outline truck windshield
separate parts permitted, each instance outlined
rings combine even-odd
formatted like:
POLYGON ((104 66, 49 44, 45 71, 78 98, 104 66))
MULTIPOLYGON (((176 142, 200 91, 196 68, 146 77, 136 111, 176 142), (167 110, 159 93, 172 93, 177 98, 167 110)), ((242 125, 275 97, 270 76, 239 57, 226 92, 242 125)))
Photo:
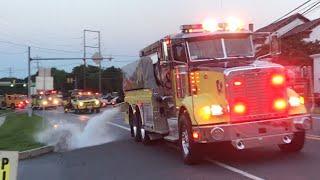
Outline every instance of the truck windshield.
POLYGON ((187 44, 189 45, 190 56, 192 60, 199 60, 210 59, 223 58, 224 56, 221 40, 222 39, 208 39, 210 40, 205 40, 191 41, 187 44))
POLYGON ((83 96, 79 96, 78 99, 81 100, 87 100, 94 99, 94 97, 90 95, 81 95, 83 96))
POLYGON ((223 59, 231 57, 251 57, 254 55, 250 36, 248 35, 244 35, 246 36, 230 36, 218 38, 211 38, 203 39, 203 38, 190 41, 188 43, 190 55, 190 59, 194 61, 203 60, 210 60, 223 59))
POLYGON ((227 57, 238 57, 249 56, 253 56, 253 50, 251 44, 251 40, 249 36, 248 37, 238 38, 224 38, 225 47, 226 49, 226 53, 227 57))

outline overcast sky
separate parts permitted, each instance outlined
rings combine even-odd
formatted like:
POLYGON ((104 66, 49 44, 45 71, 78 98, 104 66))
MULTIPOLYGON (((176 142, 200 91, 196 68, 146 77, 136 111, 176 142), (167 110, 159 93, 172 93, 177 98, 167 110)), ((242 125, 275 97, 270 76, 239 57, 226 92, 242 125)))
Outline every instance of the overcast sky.
MULTIPOLYGON (((178 31, 181 24, 197 23, 208 17, 212 17, 216 19, 221 19, 231 16, 241 18, 246 24, 250 23, 254 23, 256 28, 265 26, 307 0, 197 0, 86 0, 0 0, 0 77, 9 75, 9 67, 13 68, 13 76, 23 77, 27 75, 27 60, 26 45, 34 46, 32 49, 32 56, 49 57, 82 57, 83 29, 101 30, 102 40, 102 53, 105 55, 114 54, 123 56, 116 56, 115 62, 103 62, 104 67, 112 65, 121 66, 137 58, 140 49, 164 36, 178 31), (63 50, 66 52, 34 48, 36 47, 63 50)), ((60 61, 58 62, 42 62, 40 65, 48 67, 55 66, 69 70, 74 66, 81 62, 75 61, 60 61)), ((88 41, 92 46, 98 42, 93 35, 88 37, 88 41)), ((312 19, 319 15, 320 9, 306 16, 312 19)), ((35 69, 35 63, 32 68, 35 69)))

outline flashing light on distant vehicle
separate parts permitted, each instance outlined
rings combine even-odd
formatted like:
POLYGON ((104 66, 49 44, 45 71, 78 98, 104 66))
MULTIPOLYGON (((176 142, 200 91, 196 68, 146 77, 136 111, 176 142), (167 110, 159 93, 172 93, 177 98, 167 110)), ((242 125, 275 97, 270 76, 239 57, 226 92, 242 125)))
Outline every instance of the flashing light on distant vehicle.
POLYGON ((84 106, 84 103, 83 102, 79 102, 79 106, 84 106))
POLYGON ((100 103, 100 101, 99 100, 95 100, 95 105, 99 105, 100 103))
POLYGON ((46 100, 45 99, 42 103, 42 105, 46 106, 47 104, 48 106, 48 101, 46 100))
POLYGON ((54 99, 53 102, 55 105, 59 104, 59 101, 56 99, 54 99))

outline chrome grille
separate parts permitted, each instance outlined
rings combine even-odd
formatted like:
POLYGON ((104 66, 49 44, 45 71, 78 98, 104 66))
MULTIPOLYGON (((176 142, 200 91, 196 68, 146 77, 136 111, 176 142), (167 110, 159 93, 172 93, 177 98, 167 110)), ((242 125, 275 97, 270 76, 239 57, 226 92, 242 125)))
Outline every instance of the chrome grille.
POLYGON ((275 94, 281 94, 281 97, 286 98, 286 91, 285 87, 279 89, 273 89, 271 85, 271 79, 272 73, 281 71, 278 69, 257 69, 259 70, 253 69, 255 70, 236 71, 231 74, 227 77, 228 88, 227 89, 229 104, 231 108, 238 102, 242 102, 246 105, 247 111, 242 115, 236 114, 231 109, 231 117, 232 121, 237 122, 259 120, 267 119, 272 118, 283 117, 287 115, 286 111, 277 112, 272 108, 274 99, 275 99, 275 94), (239 80, 242 82, 241 86, 237 86, 233 85, 234 80, 239 80))

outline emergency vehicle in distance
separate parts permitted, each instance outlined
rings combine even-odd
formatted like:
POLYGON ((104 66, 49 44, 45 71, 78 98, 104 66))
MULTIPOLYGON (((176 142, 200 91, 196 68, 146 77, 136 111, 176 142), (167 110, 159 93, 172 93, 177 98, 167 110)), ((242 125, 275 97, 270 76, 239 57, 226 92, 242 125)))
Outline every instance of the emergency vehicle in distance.
POLYGON ((49 90, 45 91, 40 91, 36 94, 31 96, 32 102, 31 100, 31 105, 32 109, 57 109, 57 108, 61 103, 61 99, 58 97, 57 92, 58 91, 52 90, 49 90))
POLYGON ((71 97, 65 102, 64 107, 64 112, 66 113, 70 111, 74 111, 76 114, 84 112, 94 113, 94 112, 98 113, 100 112, 101 104, 100 100, 96 97, 96 95, 91 92, 87 91, 76 90, 71 92, 71 97))
POLYGON ((124 107, 126 119, 130 126, 131 134, 135 140, 145 143, 155 139, 162 138, 179 144, 183 160, 187 164, 192 164, 198 161, 202 155, 200 148, 202 144, 221 142, 230 142, 237 150, 269 145, 278 145, 283 152, 296 152, 301 150, 304 146, 306 131, 312 128, 312 120, 304 105, 304 99, 286 85, 286 72, 283 66, 266 61, 265 57, 272 57, 272 53, 279 52, 274 50, 277 38, 271 35, 266 39, 270 44, 271 53, 262 57, 255 57, 253 38, 254 33, 241 27, 239 21, 231 19, 225 23, 216 23, 209 21, 202 24, 188 25, 181 26, 182 33, 167 36, 152 44, 140 51, 140 60, 124 67, 124 82, 125 100, 124 107))
POLYGON ((27 98, 27 95, 19 94, 7 94, 3 97, 3 101, 1 103, 3 108, 4 107, 14 109, 18 108, 20 109, 24 109, 27 105, 29 102, 27 98))

